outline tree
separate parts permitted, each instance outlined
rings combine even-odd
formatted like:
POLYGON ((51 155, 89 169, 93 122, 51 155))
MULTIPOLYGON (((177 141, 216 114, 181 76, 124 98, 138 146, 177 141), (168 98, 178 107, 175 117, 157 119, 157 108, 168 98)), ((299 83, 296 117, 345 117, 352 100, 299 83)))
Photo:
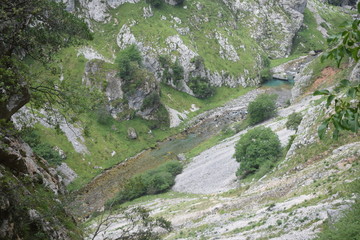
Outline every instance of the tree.
POLYGON ((193 77, 189 79, 189 83, 188 83, 190 88, 193 92, 196 97, 201 99, 205 99, 210 97, 214 95, 215 93, 215 89, 214 87, 210 85, 209 79, 208 79, 204 77, 196 76, 198 77, 193 77))
POLYGON ((256 172, 260 167, 266 163, 272 163, 278 160, 280 156, 281 152, 281 145, 278 137, 270 128, 266 128, 262 126, 250 130, 240 138, 235 147, 235 152, 234 156, 239 163, 240 161, 240 166, 237 172, 237 175, 243 177, 247 176, 249 174, 256 172))
POLYGON ((51 81, 43 80, 37 82, 26 62, 40 62, 46 65, 53 60, 54 54, 63 48, 72 45, 76 45, 85 39, 92 39, 92 35, 84 22, 68 12, 64 11, 66 5, 47 0, 3 0, 0 3, 0 92, 2 93, 0 99, 0 119, 9 120, 12 114, 28 102, 36 94, 43 96, 42 101, 60 102, 64 100, 64 95, 60 85, 56 87, 51 81))
POLYGON ((135 207, 126 209, 123 208, 115 214, 110 210, 107 214, 103 213, 98 219, 95 231, 92 235, 92 240, 93 240, 102 232, 106 232, 111 225, 114 221, 127 223, 117 229, 119 232, 116 240, 153 240, 160 239, 160 233, 154 229, 163 229, 169 232, 172 228, 171 223, 162 217, 151 217, 148 210, 143 207, 135 207))
MULTIPOLYGON (((360 123, 359 115, 360 113, 360 84, 352 84, 349 80, 343 79, 340 83, 332 92, 328 90, 319 90, 314 92, 314 95, 322 95, 327 97, 326 108, 332 107, 333 111, 327 116, 318 129, 318 134, 321 140, 324 137, 328 127, 332 124, 334 128, 333 135, 333 139, 338 139, 340 131, 344 131, 345 130, 357 133, 359 129, 360 123)), ((336 46, 322 56, 322 60, 327 58, 334 59, 339 67, 344 57, 347 56, 352 57, 357 63, 360 58, 359 52, 360 48, 359 44, 360 40, 360 19, 356 19, 351 22, 345 23, 346 29, 341 33, 331 37, 328 39, 328 43, 336 46)), ((360 15, 360 1, 357 5, 357 10, 360 15)))
POLYGON ((277 95, 272 94, 259 94, 254 101, 250 102, 247 111, 248 111, 249 119, 250 124, 253 125, 259 123, 272 117, 276 114, 276 103, 277 95))

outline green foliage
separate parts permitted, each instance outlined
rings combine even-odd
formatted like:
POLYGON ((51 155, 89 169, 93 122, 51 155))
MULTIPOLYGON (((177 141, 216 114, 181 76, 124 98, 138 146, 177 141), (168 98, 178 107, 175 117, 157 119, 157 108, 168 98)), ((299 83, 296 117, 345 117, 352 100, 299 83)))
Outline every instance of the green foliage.
POLYGON ((123 208, 115 212, 117 212, 116 216, 110 214, 107 216, 102 216, 99 220, 98 225, 94 234, 93 235, 94 239, 100 232, 99 230, 103 227, 108 225, 115 221, 120 222, 124 222, 128 223, 117 228, 117 232, 118 232, 116 240, 156 240, 160 239, 161 235, 164 230, 168 232, 172 230, 171 222, 166 220, 162 217, 150 217, 150 213, 147 208, 137 206, 139 207, 123 208))
POLYGON ((328 222, 325 225, 323 231, 318 234, 318 238, 315 240, 337 240, 352 239, 356 240, 360 239, 360 201, 359 197, 360 191, 360 181, 358 179, 352 183, 352 191, 358 196, 351 208, 345 211, 345 212, 339 220, 333 224, 328 222))
POLYGON ((292 50, 292 54, 298 54, 307 53, 312 50, 323 50, 325 46, 326 48, 326 43, 324 38, 323 36, 317 29, 318 26, 315 18, 312 13, 309 9, 305 9, 304 14, 304 22, 301 28, 296 35, 294 39, 293 49, 292 50))
MULTIPOLYGON (((54 83, 47 78, 42 79, 37 76, 26 66, 30 62, 40 63, 46 66, 53 60, 53 55, 62 48, 80 44, 84 39, 91 40, 92 36, 84 21, 79 19, 65 10, 64 4, 60 4, 53 1, 45 0, 32 0, 25 2, 28 4, 14 4, 14 2, 9 0, 5 0, 0 2, 0 22, 4 23, 0 30, 1 41, 0 48, 1 55, 0 60, 0 87, 2 94, 0 101, 0 107, 12 96, 16 94, 26 96, 23 102, 19 103, 20 107, 28 102, 32 96, 36 93, 39 100, 37 104, 67 104, 68 107, 75 107, 70 103, 68 103, 68 95, 63 87, 66 83, 58 84, 56 90, 54 83)), ((49 71, 53 76, 57 71, 53 67, 53 71, 49 71)))
POLYGON ((181 65, 177 59, 173 65, 172 63, 172 67, 174 83, 176 84, 181 80, 184 78, 184 70, 182 66, 181 65))
POLYGON ((55 151, 53 147, 48 143, 41 141, 40 135, 33 129, 28 128, 21 131, 21 136, 24 141, 29 144, 29 145, 35 153, 36 154, 41 157, 48 161, 50 165, 60 165, 63 160, 57 151, 55 151))
POLYGON ((287 146, 285 148, 286 151, 288 151, 293 143, 297 135, 295 133, 293 136, 292 134, 289 138, 287 146))
MULTIPOLYGON (((344 22, 343 26, 345 30, 338 34, 330 36, 327 41, 328 41, 329 45, 336 46, 329 51, 323 54, 322 59, 323 60, 327 58, 335 60, 339 68, 341 62, 345 56, 349 56, 353 58, 357 63, 360 58, 359 51, 360 49, 358 45, 360 41, 360 19, 354 19, 356 20, 344 22)), ((360 4, 358 4, 358 12, 360 15, 360 4)))
POLYGON ((104 125, 109 125, 111 122, 111 118, 112 118, 105 105, 101 105, 97 108, 96 113, 96 119, 99 124, 104 125))
POLYGON ((155 92, 150 93, 147 97, 146 96, 141 107, 141 110, 144 110, 148 108, 156 108, 161 104, 160 99, 160 97, 158 93, 154 91, 155 92))
POLYGON ((193 77, 189 79, 188 85, 193 92, 196 97, 201 99, 205 99, 210 97, 214 95, 215 93, 215 88, 209 84, 209 79, 208 79, 204 77, 196 76, 198 77, 193 77))
POLYGON ((118 193, 117 196, 106 204, 108 207, 126 202, 140 197, 147 194, 151 195, 160 193, 164 192, 172 187, 175 182, 175 178, 177 174, 181 173, 182 169, 181 163, 177 161, 171 161, 161 165, 157 168, 146 172, 140 175, 136 176, 132 178, 127 182, 123 188, 123 190, 118 193))
POLYGON ((116 59, 116 63, 118 64, 119 70, 119 76, 123 79, 128 81, 132 79, 133 77, 133 71, 134 71, 136 67, 138 67, 142 65, 142 58, 141 54, 136 45, 133 44, 121 51, 119 53, 116 59))
POLYGON ((250 103, 247 110, 248 112, 249 119, 249 123, 252 125, 259 123, 272 117, 275 116, 276 112, 276 103, 277 95, 272 94, 259 94, 254 101, 250 102, 250 103))
POLYGON ((299 126, 301 122, 303 117, 301 113, 293 112, 295 113, 293 113, 288 116, 288 121, 287 119, 286 125, 287 129, 296 130, 297 132, 298 126, 299 126))
MULTIPOLYGON (((13 225, 12 232, 16 234, 18 238, 26 240, 47 240, 52 238, 51 235, 57 230, 64 232, 73 240, 78 240, 83 239, 81 227, 77 226, 74 220, 64 208, 64 196, 60 194, 55 195, 45 184, 39 183, 28 176, 16 174, 16 178, 11 171, 3 169, 2 172, 2 176, 0 179, 0 194, 2 201, 7 202, 1 213, 2 220, 6 220, 8 218, 13 225), (30 218, 29 213, 30 209, 34 211, 35 210, 39 218, 30 218), (46 223, 46 228, 43 227, 46 223)), ((3 234, 1 239, 12 239, 11 232, 5 232, 5 237, 3 234)))
POLYGON ((171 60, 169 55, 161 55, 158 57, 158 61, 159 61, 161 67, 164 68, 169 67, 171 64, 171 60))
POLYGON ((156 8, 159 8, 163 5, 164 1, 165 0, 146 0, 146 2, 150 4, 152 6, 156 8))
POLYGON ((267 67, 260 71, 260 76, 261 82, 263 82, 264 84, 264 82, 272 80, 272 78, 273 76, 271 71, 269 67, 267 67))
POLYGON ((204 61, 203 57, 200 56, 196 56, 192 58, 190 62, 194 64, 196 69, 198 69, 203 66, 204 66, 204 61))
POLYGON ((326 90, 319 90, 314 92, 314 95, 322 95, 327 96, 326 108, 328 108, 334 103, 335 112, 325 119, 319 127, 318 130, 318 134, 321 140, 325 135, 330 123, 334 125, 333 138, 338 139, 340 131, 346 130, 357 133, 359 129, 360 123, 359 117, 360 111, 360 84, 353 86, 351 84, 348 80, 342 80, 338 87, 335 89, 335 93, 331 93, 330 91, 326 90), (347 94, 343 97, 337 97, 336 92, 339 93, 340 90, 345 90, 347 94))
POLYGON ((240 167, 237 172, 238 176, 244 177, 257 171, 264 165, 271 164, 278 160, 281 154, 281 145, 278 136, 269 128, 261 127, 257 127, 249 131, 240 138, 235 147, 235 152, 234 156, 239 163, 240 161, 240 167))
MULTIPOLYGON (((326 131, 331 123, 334 127, 333 138, 338 140, 339 132, 345 130, 357 133, 360 125, 359 115, 360 113, 360 84, 352 85, 349 80, 342 80, 339 85, 335 88, 335 92, 331 92, 328 90, 319 90, 314 92, 314 95, 322 95, 327 97, 326 108, 329 108, 334 103, 333 108, 335 109, 335 113, 333 113, 322 122, 318 129, 318 134, 321 140, 325 135, 326 131), (340 90, 346 93, 344 96, 338 98, 340 90)), ((332 36, 328 39, 328 43, 336 46, 321 57, 323 62, 326 58, 335 60, 338 66, 339 66, 344 57, 347 56, 351 57, 357 62, 360 60, 358 43, 360 40, 360 20, 356 19, 351 22, 347 22, 345 26, 347 28, 338 35, 332 36)), ((360 14, 360 1, 357 5, 357 10, 360 14)))

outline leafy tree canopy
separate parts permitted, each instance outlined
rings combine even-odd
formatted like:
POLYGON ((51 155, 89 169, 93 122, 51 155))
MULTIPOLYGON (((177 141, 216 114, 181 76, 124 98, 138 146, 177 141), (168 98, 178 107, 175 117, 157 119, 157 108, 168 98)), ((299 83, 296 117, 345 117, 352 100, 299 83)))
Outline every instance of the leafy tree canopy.
POLYGON ((237 175, 243 177, 247 175, 255 172, 264 164, 268 162, 274 163, 280 157, 281 151, 281 146, 280 141, 278 137, 270 128, 266 128, 261 126, 248 131, 247 133, 243 135, 237 143, 235 148, 235 152, 234 156, 239 163, 240 161, 240 167, 237 172, 237 175))
POLYGON ((7 114, 1 114, 0 118, 7 119, 22 106, 28 102, 33 92, 41 92, 45 94, 53 94, 57 95, 62 91, 58 88, 56 91, 54 84, 49 84, 46 80, 34 87, 35 79, 31 71, 25 63, 25 60, 37 61, 45 64, 49 63, 56 52, 65 47, 72 45, 80 44, 82 40, 86 39, 91 40, 92 36, 84 21, 65 11, 65 5, 48 0, 1 0, 0 5, 0 88, 2 93, 0 100, 0 110, 4 110, 4 106, 9 101, 12 96, 19 94, 23 96, 23 102, 19 102, 17 107, 7 114), (29 94, 29 87, 32 91, 29 94))
POLYGON ((251 124, 253 125, 259 123, 272 117, 276 114, 276 103, 277 95, 271 94, 259 94, 254 101, 250 102, 250 103, 247 110, 248 112, 250 125, 251 124))

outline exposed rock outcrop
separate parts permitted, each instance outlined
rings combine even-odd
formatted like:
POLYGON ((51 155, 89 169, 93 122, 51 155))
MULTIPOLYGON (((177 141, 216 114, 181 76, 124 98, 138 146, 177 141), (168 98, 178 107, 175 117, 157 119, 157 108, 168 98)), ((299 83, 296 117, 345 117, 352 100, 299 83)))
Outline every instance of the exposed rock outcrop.
POLYGON ((36 156, 28 145, 15 137, 0 133, 0 217, 0 239, 28 239, 27 236, 33 236, 34 238, 68 240, 72 239, 71 234, 76 234, 72 230, 65 227, 64 221, 72 222, 71 217, 65 212, 59 199, 61 195, 65 193, 64 187, 60 179, 56 174, 56 171, 48 166, 46 161, 36 156))
POLYGON ((128 138, 133 139, 137 139, 137 137, 138 137, 135 129, 131 127, 129 127, 127 131, 128 133, 128 138))
POLYGON ((303 12, 307 4, 307 0, 303 0, 263 1, 265 0, 248 3, 248 1, 241 1, 223 0, 226 5, 230 7, 239 19, 241 19, 242 24, 246 24, 249 28, 252 36, 256 41, 260 42, 261 46, 270 54, 270 56, 275 58, 284 57, 290 54, 293 38, 302 25, 303 19, 303 12))

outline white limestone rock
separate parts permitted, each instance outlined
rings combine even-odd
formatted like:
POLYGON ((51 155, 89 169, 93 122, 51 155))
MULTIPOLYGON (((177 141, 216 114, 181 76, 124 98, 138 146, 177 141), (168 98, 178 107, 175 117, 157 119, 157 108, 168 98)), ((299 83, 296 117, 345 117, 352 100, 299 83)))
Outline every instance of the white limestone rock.
POLYGON ((215 37, 216 38, 220 45, 220 49, 219 53, 222 58, 225 59, 236 62, 240 60, 240 59, 233 45, 230 44, 227 38, 222 36, 220 33, 216 32, 215 37))
POLYGON ((150 5, 148 7, 144 7, 143 10, 143 17, 146 18, 152 17, 153 15, 152 9, 150 5))
POLYGON ((67 164, 63 162, 61 165, 57 166, 56 170, 60 173, 63 178, 64 179, 62 179, 65 185, 67 185, 74 181, 78 176, 75 171, 72 170, 67 164))

